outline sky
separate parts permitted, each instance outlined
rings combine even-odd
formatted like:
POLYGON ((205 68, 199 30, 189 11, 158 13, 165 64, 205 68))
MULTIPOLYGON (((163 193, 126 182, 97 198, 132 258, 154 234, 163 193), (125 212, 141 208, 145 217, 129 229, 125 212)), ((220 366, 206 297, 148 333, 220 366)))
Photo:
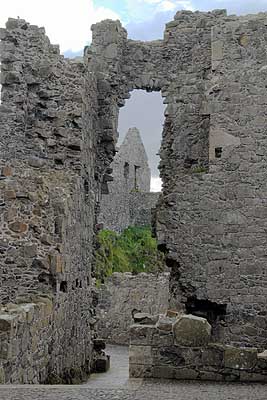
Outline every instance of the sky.
MULTIPOLYGON (((61 52, 70 57, 82 54, 84 46, 91 43, 91 25, 104 19, 120 19, 122 23, 127 29, 129 38, 139 40, 162 39, 165 23, 171 20, 177 11, 182 9, 194 11, 198 10, 205 11, 221 8, 226 8, 229 14, 237 14, 237 15, 267 11, 267 0, 142 0, 0 0, 0 27, 3 27, 8 17, 20 17, 35 25, 44 26, 52 44, 60 44, 61 52)), ((121 110, 120 133, 122 138, 127 128, 127 120, 129 120, 129 128, 136 124, 140 129, 144 141, 146 145, 153 176, 157 178, 157 159, 154 152, 156 147, 160 145, 164 107, 161 98, 155 94, 147 94, 146 101, 143 93, 134 93, 125 108, 121 110), (160 115, 161 119, 155 128, 154 115, 160 115), (146 115, 151 115, 150 123, 146 115), (141 103, 144 108, 139 108, 141 103), (132 117, 136 116, 135 122, 132 117)), ((154 182, 159 189, 159 180, 154 178, 154 182)))

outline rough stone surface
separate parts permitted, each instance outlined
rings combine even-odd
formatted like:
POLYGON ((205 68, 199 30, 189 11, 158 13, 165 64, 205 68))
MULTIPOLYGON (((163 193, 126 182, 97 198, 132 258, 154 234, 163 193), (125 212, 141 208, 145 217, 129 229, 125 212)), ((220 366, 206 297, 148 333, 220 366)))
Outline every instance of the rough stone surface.
POLYGON ((108 183, 107 191, 110 193, 102 195, 100 213, 98 219, 99 223, 103 224, 103 228, 119 232, 130 226, 151 226, 151 217, 152 209, 155 208, 160 193, 150 193, 150 186, 151 174, 145 149, 138 129, 133 128, 128 131, 110 167, 112 170, 113 181, 108 183))
POLYGON ((235 345, 264 347, 266 343, 267 328, 266 321, 266 237, 265 233, 266 217, 265 202, 266 192, 264 183, 266 179, 265 156, 266 63, 265 40, 267 34, 266 13, 241 17, 227 16, 223 9, 204 13, 200 12, 180 11, 166 27, 163 40, 148 42, 128 40, 126 32, 118 21, 105 21, 93 26, 93 43, 86 53, 92 71, 97 71, 99 94, 105 101, 100 118, 105 124, 105 133, 116 138, 118 112, 133 89, 143 89, 149 91, 161 91, 166 103, 165 120, 160 154, 161 158, 160 169, 163 182, 163 192, 158 203, 155 224, 159 245, 166 251, 168 264, 172 269, 171 285, 172 295, 171 308, 186 310, 187 304, 192 298, 198 301, 198 313, 213 316, 210 320, 218 341, 235 345), (226 311, 221 315, 214 313, 214 305, 225 307, 226 311))
POLYGON ((207 338, 211 340, 210 333, 210 327, 207 322, 205 326, 204 319, 185 315, 176 319, 172 326, 172 331, 169 333, 160 330, 157 325, 133 325, 130 330, 129 370, 131 378, 160 378, 182 380, 187 380, 253 382, 267 382, 267 363, 258 352, 256 348, 237 348, 215 343, 208 342, 207 338))
POLYGON ((210 342, 211 338, 211 327, 207 320, 203 318, 198 317, 191 315, 186 315, 180 317, 173 326, 173 329, 175 341, 178 345, 185 346, 199 347, 204 346, 210 342))
MULTIPOLYGON (((9 19, 6 29, 0 29, 1 44, 0 167, 0 301, 3 305, 36 304, 41 295, 50 298, 53 305, 48 329, 52 327, 52 334, 39 343, 40 349, 34 358, 35 370, 31 366, 27 377, 19 378, 17 371, 24 366, 21 352, 14 363, 8 347, 11 339, 19 343, 22 337, 20 329, 11 329, 14 316, 11 310, 6 312, 11 318, 2 318, 1 351, 8 359, 0 362, 1 380, 7 382, 44 382, 49 376, 69 382, 89 370, 93 360, 92 340, 95 334, 95 298, 91 280, 91 267, 93 260, 94 232, 101 194, 106 192, 110 177, 110 166, 115 154, 119 110, 133 89, 162 92, 166 105, 160 167, 164 190, 158 202, 155 226, 160 247, 167 253, 167 263, 171 270, 172 309, 186 310, 194 304, 194 314, 207 317, 213 329, 213 339, 237 347, 257 347, 260 352, 265 351, 267 331, 266 315, 266 179, 266 67, 267 13, 242 17, 228 16, 222 9, 207 13, 180 11, 166 27, 163 40, 144 42, 128 40, 126 32, 118 21, 108 20, 93 26, 93 43, 85 51, 84 61, 64 59, 59 53, 58 47, 50 44, 44 30, 19 19, 9 19), (44 356, 48 347, 48 364, 44 356)), ((229 369, 223 380, 265 380, 266 361, 260 357, 253 371, 229 369)), ((171 367, 159 364, 147 370, 147 375, 168 376, 173 374, 171 367)), ((221 379, 220 372, 206 369, 197 372, 200 379, 221 379)), ((175 376, 188 376, 196 374, 190 365, 175 372, 175 376)), ((176 365, 182 359, 173 346, 167 354, 173 355, 176 365)), ((155 335, 155 340, 171 340, 167 332, 155 335)), ((32 347, 31 336, 24 340, 26 350, 32 347)))
POLYGON ((129 330, 134 321, 134 317, 139 312, 146 313, 144 317, 147 315, 154 321, 148 323, 156 323, 156 319, 150 316, 164 312, 168 306, 169 296, 169 274, 165 273, 157 275, 143 273, 136 275, 129 273, 115 273, 99 288, 98 293, 99 299, 97 307, 97 314, 99 319, 98 324, 98 328, 99 336, 108 340, 108 342, 116 344, 128 344, 130 336, 129 330))
POLYGON ((92 368, 94 361, 92 341, 95 335, 95 312, 91 270, 97 196, 105 161, 99 158, 95 161, 101 146, 97 144, 97 122, 92 115, 97 115, 97 99, 96 78, 86 73, 84 63, 77 60, 69 60, 60 55, 58 46, 51 45, 43 29, 19 19, 9 19, 6 29, 1 30, 1 81, 2 85, 0 111, 0 225, 0 303, 2 307, 0 327, 1 354, 0 361, 1 380, 7 383, 77 382, 85 378, 92 368), (49 299, 49 307, 39 306, 40 298, 49 299), (7 323, 10 316, 13 327, 8 329, 7 323), (82 96, 86 89, 88 96, 82 96), (90 123, 87 115, 90 109, 90 123))

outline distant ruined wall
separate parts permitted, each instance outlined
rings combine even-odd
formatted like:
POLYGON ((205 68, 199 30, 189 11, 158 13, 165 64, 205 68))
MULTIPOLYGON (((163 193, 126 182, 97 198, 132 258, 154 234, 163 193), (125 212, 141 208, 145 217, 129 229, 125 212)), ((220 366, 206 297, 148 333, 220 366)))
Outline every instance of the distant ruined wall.
POLYGON ((108 193, 103 193, 100 202, 100 213, 98 217, 98 223, 103 224, 103 228, 118 232, 121 232, 129 226, 151 226, 152 210, 156 205, 160 193, 150 193, 150 188, 151 172, 148 163, 148 159, 139 131, 135 128, 131 128, 127 133, 125 138, 118 150, 114 160, 111 165, 113 181, 108 183, 108 193))
POLYGON ((114 273, 98 290, 99 301, 97 308, 97 313, 99 320, 97 325, 99 336, 105 339, 110 343, 124 345, 129 344, 130 336, 130 327, 133 323, 133 312, 140 312, 154 315, 166 312, 168 308, 169 294, 169 273, 163 273, 158 275, 142 273, 135 275, 128 273, 114 273))
POLYGON ((171 282, 173 307, 209 317, 216 336, 221 342, 242 345, 265 347, 267 332, 265 299, 266 285, 265 280, 266 248, 265 227, 266 223, 265 202, 265 144, 264 140, 266 97, 266 13, 245 17, 227 16, 224 9, 206 13, 185 11, 178 12, 173 21, 167 24, 163 40, 148 42, 127 40, 127 35, 119 22, 107 21, 93 26, 93 42, 89 51, 92 70, 99 71, 101 95, 107 100, 103 112, 108 129, 116 130, 119 107, 123 106, 132 89, 144 89, 148 91, 161 91, 167 105, 160 154, 161 158, 160 169, 163 182, 163 193, 158 204, 156 228, 160 248, 166 252, 168 265, 172 270, 171 282))
POLYGON ((129 226, 151 226, 153 219, 153 213, 156 207, 160 194, 156 192, 151 192, 149 193, 131 193, 130 198, 129 211, 130 219, 129 226))
MULTIPOLYGON (((1 343, 9 349, 6 358, 0 353, 5 383, 29 383, 44 382, 54 377, 64 382, 71 381, 90 371, 93 365, 94 310, 91 280, 91 270, 95 215, 96 178, 102 162, 95 163, 97 148, 95 134, 97 122, 93 117, 98 108, 96 82, 90 74, 86 75, 83 63, 65 59, 59 53, 58 47, 51 45, 43 29, 30 25, 24 21, 9 19, 6 29, 1 29, 2 101, 0 108, 1 124, 0 168, 1 172, 0 183, 1 222, 0 245, 1 258, 0 271, 0 303, 8 306, 1 309, 0 324, 1 343), (9 332, 5 327, 11 312, 8 304, 13 303, 15 308, 21 303, 26 307, 24 314, 28 320, 32 310, 27 311, 27 304, 38 304, 40 297, 45 297, 51 304, 48 326, 40 345, 36 343, 32 349, 34 362, 26 365, 24 352, 32 346, 30 340, 36 340, 31 327, 29 336, 24 337, 22 346, 17 354, 16 363, 11 359, 15 342, 19 344, 23 321, 19 321, 9 332), (91 109, 90 121, 82 117, 87 108, 91 109), (89 89, 83 103, 83 92, 89 85, 89 89)), ((32 324, 38 323, 38 317, 34 317, 32 324)))

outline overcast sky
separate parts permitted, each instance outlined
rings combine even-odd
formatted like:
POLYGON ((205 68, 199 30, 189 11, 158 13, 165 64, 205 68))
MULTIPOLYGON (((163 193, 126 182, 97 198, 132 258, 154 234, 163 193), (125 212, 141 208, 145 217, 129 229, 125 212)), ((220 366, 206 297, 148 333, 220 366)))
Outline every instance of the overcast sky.
MULTIPOLYGON (((90 43, 91 39, 90 25, 107 18, 120 19, 128 31, 128 36, 133 39, 150 40, 162 38, 165 24, 172 19, 176 11, 183 9, 195 11, 200 10, 206 11, 219 8, 226 8, 229 14, 243 14, 267 11, 267 0, 142 0, 0 0, 0 27, 4 25, 8 17, 17 17, 24 18, 31 23, 44 27, 52 43, 60 44, 61 52, 68 56, 81 54, 84 46, 90 43)), ((120 121, 120 132, 121 138, 129 127, 136 126, 140 129, 148 154, 153 175, 157 175, 156 165, 158 161, 154 154, 160 145, 164 108, 159 93, 149 94, 138 92, 133 94, 131 98, 121 112, 120 121)), ((157 186, 158 181, 154 180, 157 186)))

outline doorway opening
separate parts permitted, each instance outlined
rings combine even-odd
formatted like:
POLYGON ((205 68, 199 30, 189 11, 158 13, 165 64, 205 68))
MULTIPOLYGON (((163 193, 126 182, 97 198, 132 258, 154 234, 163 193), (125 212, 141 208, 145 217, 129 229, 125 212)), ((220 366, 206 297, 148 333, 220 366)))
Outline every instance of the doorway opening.
MULTIPOLYGON (((158 155, 161 143, 164 120, 164 114, 165 106, 160 92, 155 92, 149 93, 144 90, 137 89, 131 92, 131 97, 126 102, 125 106, 120 109, 118 129, 119 133, 119 139, 118 146, 120 146, 124 141, 128 131, 132 128, 137 128, 139 132, 146 152, 151 173, 151 182, 149 191, 154 192, 161 192, 161 180, 159 176, 158 166, 160 159, 158 155)), ((133 167, 138 166, 139 172, 135 168, 136 187, 138 187, 138 175, 142 176, 142 168, 136 161, 133 167)), ((132 158, 134 149, 132 147, 132 152, 128 155, 132 158)))

